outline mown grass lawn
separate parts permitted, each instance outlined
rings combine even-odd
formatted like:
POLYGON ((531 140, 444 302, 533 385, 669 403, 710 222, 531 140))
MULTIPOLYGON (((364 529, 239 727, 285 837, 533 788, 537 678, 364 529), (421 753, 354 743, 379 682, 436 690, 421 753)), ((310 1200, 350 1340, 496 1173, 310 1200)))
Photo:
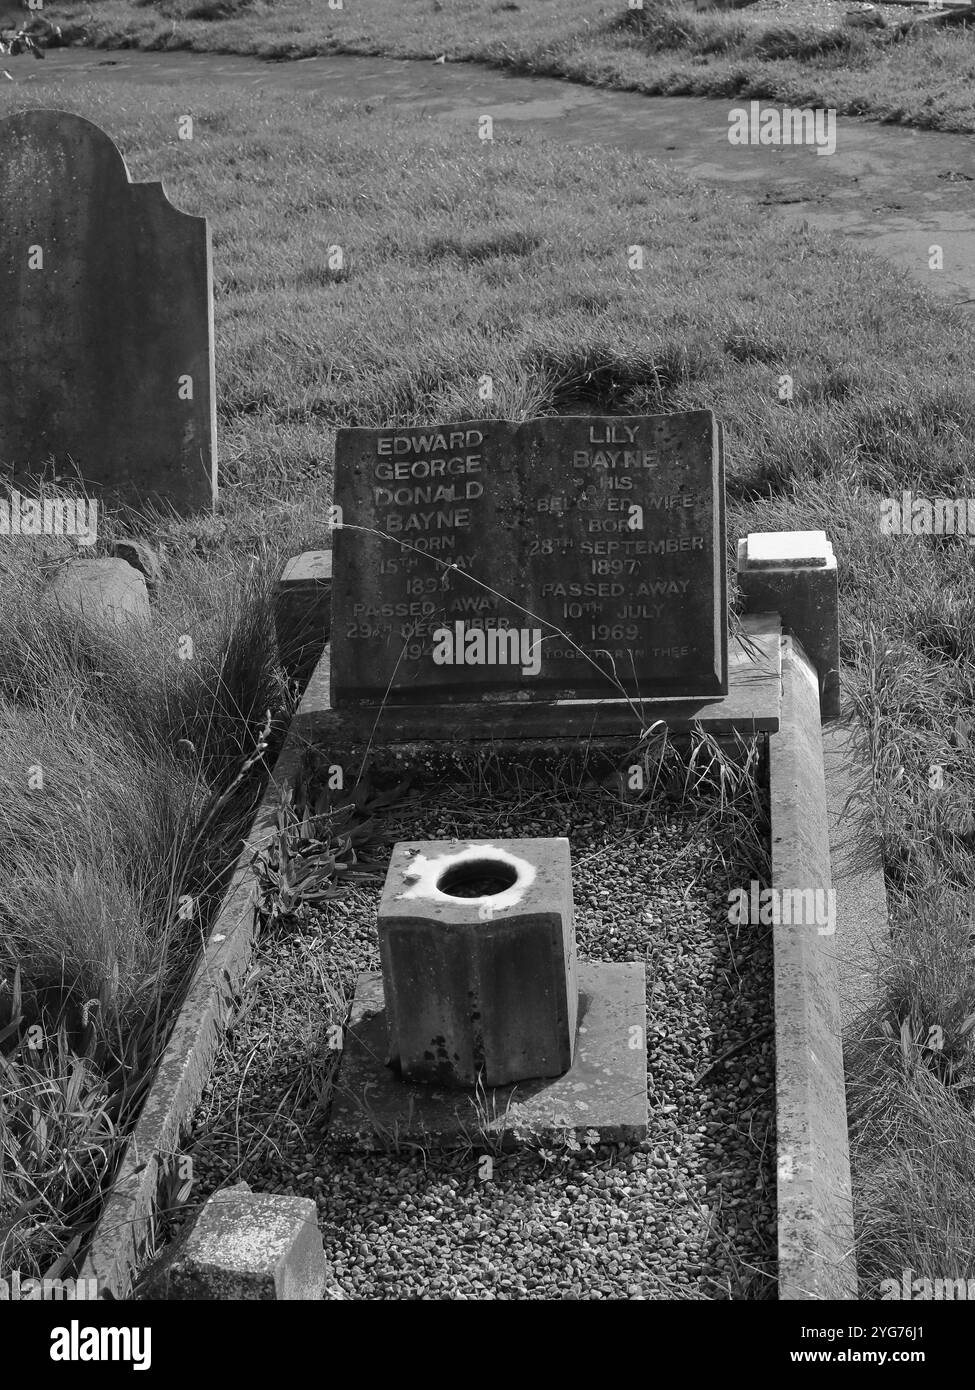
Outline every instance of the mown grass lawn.
POLYGON ((44 9, 44 16, 85 27, 90 42, 109 47, 186 48, 290 58, 335 52, 482 61, 522 73, 536 73, 649 94, 763 98, 795 105, 824 105, 845 113, 949 131, 975 131, 975 27, 948 26, 894 42, 891 30, 871 31, 843 28, 831 31, 749 10, 697 12, 690 0, 647 0, 642 10, 628 10, 624 0, 388 0, 345 0, 341 9, 331 9, 324 0, 62 0, 44 9))
MULTIPOLYGON (((881 535, 880 500, 910 487, 917 495, 975 497, 975 396, 972 321, 930 299, 895 270, 827 237, 785 229, 638 156, 600 149, 566 151, 523 135, 493 142, 322 96, 118 85, 64 88, 56 102, 98 122, 118 141, 135 179, 162 179, 176 205, 211 218, 214 238, 219 426, 225 486, 219 516, 166 525, 172 572, 151 633, 114 650, 78 651, 40 604, 39 553, 8 552, 0 591, 3 777, 0 847, 16 871, 0 915, 0 983, 20 996, 0 1004, 21 1021, 4 1045, 18 1074, 0 1102, 0 1265, 46 1265, 71 1241, 72 1221, 113 1153, 118 1088, 134 1085, 128 1041, 172 989, 173 905, 200 862, 166 848, 191 843, 233 773, 253 751, 266 704, 287 709, 275 669, 264 582, 285 554, 324 543, 335 427, 557 414, 713 409, 726 427, 730 542, 750 530, 825 528, 838 551, 847 709, 855 709, 874 778, 863 792, 879 813, 897 934, 889 994, 866 1036, 852 1095, 864 1294, 905 1267, 931 1277, 967 1276, 975 1237, 971 1192, 975 1069, 964 1022, 975 1010, 970 899, 975 874, 974 767, 957 734, 958 717, 975 721, 975 580, 970 549, 961 539, 881 535), (194 676, 172 661, 172 641, 195 631, 205 660, 194 676), (51 1040, 64 1022, 66 1046, 31 1055, 22 1030, 36 1020, 51 1040), (55 758, 54 791, 29 789, 25 768, 55 758), (173 749, 181 736, 195 745, 202 765, 179 763, 173 749), (936 1059, 920 1048, 935 1023, 945 1034, 936 1059), (91 1044, 76 1086, 70 1045, 91 1044), (177 121, 193 112, 194 139, 178 140, 177 121), (627 268, 632 244, 645 247, 645 270, 627 268), (496 383, 492 403, 476 396, 483 373, 496 383), (944 789, 929 787, 929 764, 944 765, 944 789), (330 246, 343 247, 344 269, 328 269, 330 246), (46 1130, 41 1134, 32 1108, 42 1095, 46 1130), (793 400, 779 399, 783 375, 794 380, 793 400), (50 1135, 67 1135, 68 1168, 50 1135)), ((51 102, 51 94, 0 87, 0 113, 51 102)))

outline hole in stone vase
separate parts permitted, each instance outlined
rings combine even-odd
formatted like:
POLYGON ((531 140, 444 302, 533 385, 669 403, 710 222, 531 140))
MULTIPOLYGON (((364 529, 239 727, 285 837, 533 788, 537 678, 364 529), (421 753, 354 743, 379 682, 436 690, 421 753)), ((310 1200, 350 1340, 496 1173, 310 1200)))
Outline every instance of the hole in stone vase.
POLYGON ((518 875, 514 867, 501 861, 486 859, 467 860, 446 870, 437 882, 438 890, 448 896, 459 898, 474 898, 499 894, 509 888, 516 882, 518 875))

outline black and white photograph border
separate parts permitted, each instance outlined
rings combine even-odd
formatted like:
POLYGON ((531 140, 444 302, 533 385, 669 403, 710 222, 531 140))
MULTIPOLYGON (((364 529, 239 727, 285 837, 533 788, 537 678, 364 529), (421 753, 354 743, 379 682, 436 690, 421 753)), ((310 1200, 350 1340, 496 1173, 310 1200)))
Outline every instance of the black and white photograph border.
POLYGON ((147 1328, 166 1302, 595 1301, 754 1306, 762 1320, 804 1309, 784 1360, 925 1361, 920 1316, 866 1317, 853 1304, 975 1298, 975 568, 975 158, 975 6, 958 0, 510 0, 4 0, 0 5, 0 759, 0 1301, 130 1303, 114 1336, 56 1309, 47 1360, 153 1362, 147 1328))

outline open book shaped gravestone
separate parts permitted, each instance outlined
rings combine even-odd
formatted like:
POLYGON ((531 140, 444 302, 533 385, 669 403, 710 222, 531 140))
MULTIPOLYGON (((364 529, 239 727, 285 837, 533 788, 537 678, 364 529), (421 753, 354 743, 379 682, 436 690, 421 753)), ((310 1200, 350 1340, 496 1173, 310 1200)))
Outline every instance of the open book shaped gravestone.
MULTIPOLYGON (((541 418, 520 423, 488 420, 404 429, 342 429, 337 432, 329 706, 333 732, 351 735, 382 707, 386 735, 448 738, 473 724, 487 736, 562 737, 591 729, 594 709, 606 730, 632 731, 635 706, 681 725, 710 710, 716 727, 767 727, 754 687, 735 704, 734 671, 755 665, 736 646, 729 676, 722 430, 709 410, 659 416, 541 418)), ((777 650, 767 670, 774 680, 777 650)))
POLYGON ((68 112, 34 109, 0 120, 0 474, 10 481, 50 476, 79 479, 89 494, 135 506, 152 501, 182 512, 212 506, 216 493, 216 444, 211 247, 207 219, 183 213, 168 203, 161 183, 132 184, 122 156, 109 136, 94 123, 68 112))

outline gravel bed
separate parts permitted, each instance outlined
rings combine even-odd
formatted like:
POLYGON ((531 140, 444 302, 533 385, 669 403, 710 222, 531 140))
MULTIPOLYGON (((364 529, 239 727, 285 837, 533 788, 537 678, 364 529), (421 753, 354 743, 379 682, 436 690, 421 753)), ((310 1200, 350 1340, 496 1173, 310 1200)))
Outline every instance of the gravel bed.
POLYGON ((316 911, 305 910, 262 937, 240 1014, 224 1045, 184 1150, 194 1158, 193 1204, 171 1226, 174 1235, 212 1190, 243 1179, 254 1189, 316 1198, 331 1278, 330 1297, 369 1299, 559 1299, 766 1298, 775 1296, 774 1060, 770 929, 727 924, 727 891, 755 875, 730 822, 666 805, 626 804, 607 791, 531 785, 504 799, 456 782, 423 792, 406 806, 382 813, 382 845, 369 850, 382 868, 373 881, 357 883, 316 911), (649 1135, 641 1145, 584 1146, 481 1155, 471 1151, 330 1152, 327 1145, 327 1104, 336 1061, 325 1035, 338 1014, 323 1005, 324 983, 349 995, 357 973, 379 968, 375 918, 390 845, 397 840, 553 836, 570 837, 579 958, 647 962, 649 1135))

